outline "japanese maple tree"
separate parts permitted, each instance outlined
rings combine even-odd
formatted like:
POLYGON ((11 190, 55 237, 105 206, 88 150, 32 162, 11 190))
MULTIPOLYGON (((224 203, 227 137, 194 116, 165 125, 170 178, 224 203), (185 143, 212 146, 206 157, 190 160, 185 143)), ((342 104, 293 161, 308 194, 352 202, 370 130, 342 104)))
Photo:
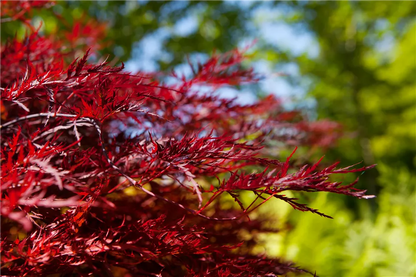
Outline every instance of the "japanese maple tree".
POLYGON ((323 191, 370 199, 364 190, 354 188, 355 183, 343 184, 330 179, 331 175, 362 171, 370 168, 337 168, 337 163, 327 167, 320 166, 321 159, 313 165, 294 166, 296 145, 327 146, 340 136, 340 125, 329 121, 311 122, 298 111, 285 111, 277 99, 270 96, 252 105, 240 105, 234 100, 220 98, 216 92, 220 87, 255 82, 260 78, 251 70, 244 69, 240 64, 244 57, 242 50, 213 56, 205 63, 191 65, 193 74, 190 78, 174 73, 168 75, 176 80, 170 86, 160 81, 161 74, 130 73, 99 58, 100 37, 105 36, 105 28, 95 21, 94 29, 82 22, 76 23, 72 31, 46 36, 30 25, 30 9, 52 4, 44 1, 2 1, 2 22, 19 20, 30 27, 24 40, 13 39, 1 46, 1 241, 2 273, 9 276, 46 276, 57 273, 66 276, 111 276, 116 272, 130 276, 271 276, 309 272, 286 261, 253 254, 257 233, 279 231, 265 226, 263 217, 250 218, 250 214, 268 200, 285 201, 295 209, 328 216, 286 195, 286 191, 305 192, 323 191), (281 162, 270 155, 272 141, 293 149, 293 153, 281 162), (251 203, 247 205, 241 198, 242 191, 254 194, 251 203), (224 207, 224 202, 231 198, 237 205, 224 207))

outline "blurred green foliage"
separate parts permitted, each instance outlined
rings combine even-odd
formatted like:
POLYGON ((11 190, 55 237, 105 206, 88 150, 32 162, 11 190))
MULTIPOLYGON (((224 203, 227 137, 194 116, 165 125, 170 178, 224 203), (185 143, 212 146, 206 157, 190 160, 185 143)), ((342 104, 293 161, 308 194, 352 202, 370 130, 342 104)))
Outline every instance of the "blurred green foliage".
MULTIPOLYGON (((44 33, 68 28, 57 19, 56 15, 62 16, 69 27, 75 18, 95 17, 109 25, 106 41, 110 43, 102 52, 117 56, 124 61, 131 58, 140 41, 157 33, 162 36, 162 48, 165 54, 156 59, 161 70, 183 63, 185 56, 194 53, 211 53, 215 50, 225 51, 235 48, 243 41, 255 37, 259 39, 250 58, 268 63, 271 68, 294 62, 299 69, 299 75, 286 78, 294 85, 303 86, 308 92, 307 97, 314 99, 316 117, 334 120, 343 123, 347 133, 337 146, 325 152, 327 161, 339 160, 346 166, 363 160, 366 165, 377 163, 377 167, 361 176, 360 186, 368 188, 370 193, 378 195, 374 201, 356 201, 319 193, 310 206, 333 216, 333 220, 291 210, 272 201, 264 210, 275 214, 281 218, 280 226, 295 226, 290 231, 264 237, 265 245, 259 250, 271 255, 282 255, 308 268, 315 269, 320 276, 416 276, 415 232, 416 204, 415 192, 416 176, 416 21, 416 1, 374 2, 328 1, 249 2, 227 1, 60 1, 50 10, 37 11, 38 18, 44 21, 44 33), (254 18, 253 11, 261 8, 280 11, 271 21, 290 25, 300 33, 305 32, 313 36, 319 48, 319 55, 301 54, 274 45, 266 38, 260 36, 261 14, 254 18), (178 32, 178 24, 191 24, 185 32, 178 32)), ((2 41, 15 35, 23 36, 25 31, 12 22, 2 24, 2 41)))
MULTIPOLYGON (((415 38, 416 26, 415 14, 416 10, 415 2, 400 2, 400 5, 389 2, 372 3, 366 2, 310 2, 299 6, 300 17, 287 21, 304 24, 316 37, 319 43, 320 50, 319 57, 311 58, 305 55, 296 58, 302 78, 311 78, 312 84, 309 88, 309 95, 316 100, 318 117, 333 119, 344 124, 347 130, 355 133, 352 138, 344 139, 336 149, 327 154, 332 158, 340 158, 346 165, 362 159, 367 164, 383 162, 395 167, 404 166, 410 170, 416 169, 416 128, 415 124, 416 110, 416 84, 415 75, 416 65, 415 58, 416 42, 415 38)), ((363 184, 370 187, 372 193, 377 192, 379 188, 376 182, 376 170, 366 173, 363 184)))
MULTIPOLYGON (((400 2, 401 8, 390 2, 379 2, 375 5, 365 2, 316 2, 300 3, 294 2, 292 14, 287 16, 284 20, 314 34, 320 49, 318 56, 312 58, 309 54, 294 55, 288 51, 280 54, 273 46, 267 51, 274 54, 273 61, 294 62, 299 66, 299 78, 308 79, 307 86, 308 96, 316 101, 315 110, 318 118, 328 118, 343 123, 348 134, 336 146, 325 153, 328 160, 340 160, 344 166, 362 160, 367 164, 378 163, 377 169, 364 173, 358 186, 368 188, 370 193, 378 195, 376 199, 368 201, 359 201, 320 195, 313 206, 335 217, 332 222, 306 214, 291 213, 289 217, 295 228, 288 237, 280 238, 288 250, 278 253, 306 267, 316 269, 320 276, 415 276, 416 249, 415 240, 416 216, 415 186, 416 148, 416 74, 416 27, 414 2, 400 2), (345 204, 351 209, 346 210, 345 204)), ((302 83, 295 79, 293 83, 302 83)))
POLYGON ((354 209, 345 210, 345 204, 331 196, 320 194, 311 206, 327 212, 335 218, 331 221, 306 214, 291 213, 286 219, 295 227, 282 240, 285 247, 278 253, 308 268, 315 268, 320 276, 416 276, 416 197, 415 193, 416 175, 416 46, 416 2, 306 2, 292 2, 293 12, 284 19, 289 24, 296 24, 314 35, 319 45, 319 55, 315 57, 305 54, 297 56, 288 52, 275 57, 281 61, 296 61, 300 72, 299 76, 310 80, 307 87, 309 96, 316 101, 317 118, 329 118, 342 123, 350 134, 340 141, 336 147, 326 152, 328 160, 338 159, 345 165, 361 160, 366 164, 378 163, 377 167, 361 176, 360 184, 378 197, 373 201, 355 201, 347 204, 354 209))
POLYGON ((415 207, 416 197, 414 186, 416 179, 407 169, 394 169, 381 163, 378 168, 380 173, 379 180, 384 188, 378 196, 379 209, 374 219, 368 212, 363 214, 361 219, 355 219, 354 215, 339 202, 335 201, 326 194, 319 194, 311 206, 327 212, 335 218, 328 223, 328 219, 311 216, 306 213, 300 215, 296 212, 292 212, 286 218, 294 228, 288 232, 282 234, 280 239, 285 247, 275 250, 269 237, 265 239, 272 253, 292 260, 301 266, 316 269, 319 276, 380 276, 416 276, 415 252, 416 246, 416 227, 415 223, 416 213, 415 207))

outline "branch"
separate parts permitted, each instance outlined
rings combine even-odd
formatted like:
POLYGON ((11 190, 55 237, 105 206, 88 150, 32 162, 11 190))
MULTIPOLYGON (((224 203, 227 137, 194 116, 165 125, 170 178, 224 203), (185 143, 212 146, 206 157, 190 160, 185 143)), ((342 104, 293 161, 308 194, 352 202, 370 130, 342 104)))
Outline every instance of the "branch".
POLYGON ((99 135, 99 140, 101 147, 101 149, 107 161, 113 169, 114 169, 127 179, 133 186, 137 187, 147 194, 151 196, 176 206, 191 213, 191 214, 199 216, 203 218, 212 220, 221 221, 228 221, 237 219, 239 217, 225 218, 215 218, 206 216, 201 214, 197 211, 186 207, 178 203, 165 198, 150 191, 146 189, 138 182, 125 173, 112 162, 109 157, 107 151, 104 146, 104 142, 103 141, 101 128, 97 122, 97 121, 89 118, 88 119, 94 126, 96 130, 99 135))
POLYGON ((0 125, 0 130, 4 128, 6 128, 17 123, 17 122, 24 121, 28 119, 38 118, 43 117, 48 117, 46 118, 53 117, 60 117, 71 118, 75 118, 78 116, 76 115, 70 114, 66 114, 56 113, 58 114, 50 113, 40 113, 36 114, 33 114, 15 119, 4 124, 5 125, 0 125))

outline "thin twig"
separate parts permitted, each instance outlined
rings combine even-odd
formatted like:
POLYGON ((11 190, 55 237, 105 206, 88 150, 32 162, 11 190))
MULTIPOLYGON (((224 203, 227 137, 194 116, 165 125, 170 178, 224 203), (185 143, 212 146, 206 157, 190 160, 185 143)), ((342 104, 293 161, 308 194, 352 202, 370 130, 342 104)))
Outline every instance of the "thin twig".
POLYGON ((10 17, 6 17, 8 18, 1 18, 0 21, 2 23, 13 21, 14 19, 10 17))
POLYGON ((38 114, 33 114, 15 119, 6 123, 2 125, 0 125, 0 129, 2 129, 8 127, 17 123, 18 122, 23 121, 29 119, 37 118, 42 117, 60 117, 71 118, 75 118, 78 116, 76 115, 70 114, 66 114, 56 113, 58 114, 50 113, 36 113, 38 114))

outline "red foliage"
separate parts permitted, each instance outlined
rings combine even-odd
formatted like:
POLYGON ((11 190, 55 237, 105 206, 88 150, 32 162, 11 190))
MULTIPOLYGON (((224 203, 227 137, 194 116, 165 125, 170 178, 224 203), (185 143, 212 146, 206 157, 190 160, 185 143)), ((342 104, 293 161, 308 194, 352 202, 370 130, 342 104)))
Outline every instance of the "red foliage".
POLYGON ((28 19, 28 13, 30 13, 33 8, 42 8, 42 7, 46 8, 52 6, 56 1, 30 0, 17 0, 11 1, 1 0, 1 7, 0 11, 1 19, 1 23, 17 20, 20 20, 30 28, 32 28, 28 19))
MULTIPOLYGON (((267 158, 271 140, 286 144, 328 145, 334 138, 334 123, 309 122, 298 112, 286 112, 272 96, 252 105, 239 105, 233 100, 222 99, 214 94, 197 92, 198 85, 211 86, 214 91, 222 86, 256 81, 258 77, 252 71, 241 68, 242 53, 238 51, 214 56, 205 63, 197 66, 191 79, 175 76, 178 83, 169 86, 159 82, 151 75, 125 73, 122 67, 110 67, 107 62, 88 63, 89 53, 69 64, 64 61, 69 57, 61 53, 64 42, 41 36, 35 32, 22 41, 13 40, 1 47, 1 119, 1 186, 2 214, 1 254, 3 275, 45 276, 52 273, 103 276, 122 269, 136 276, 274 276, 294 272, 307 272, 287 262, 262 256, 253 256, 251 250, 256 242, 256 233, 278 231, 265 228, 262 218, 248 221, 248 215, 267 200, 274 198, 287 202, 296 209, 325 215, 282 194, 286 191, 324 191, 365 198, 365 191, 329 180, 330 175, 367 170, 371 167, 335 169, 337 164, 324 168, 317 164, 296 168, 290 163, 294 152, 283 162, 267 158), (244 206, 238 194, 242 191, 252 192, 256 198, 249 206, 244 206), (230 195, 242 208, 223 209, 223 195, 230 195), (249 239, 242 240, 241 233, 251 234, 249 239)), ((17 2, 15 9, 28 10, 27 2, 17 2)))

